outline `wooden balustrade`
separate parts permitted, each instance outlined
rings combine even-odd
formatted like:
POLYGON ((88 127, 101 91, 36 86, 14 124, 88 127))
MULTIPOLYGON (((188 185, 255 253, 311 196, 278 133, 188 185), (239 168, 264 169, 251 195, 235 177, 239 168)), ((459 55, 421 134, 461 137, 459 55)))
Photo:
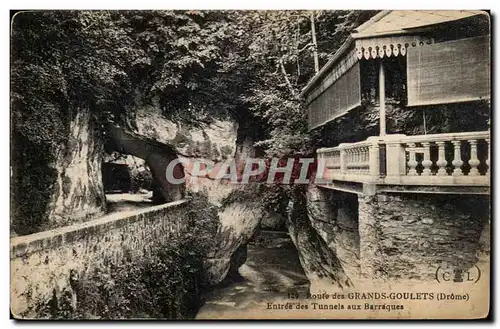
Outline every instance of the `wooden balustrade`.
POLYGON ((333 148, 318 149, 318 157, 324 158, 327 164, 325 178, 333 180, 381 184, 412 185, 466 185, 489 186, 490 182, 490 131, 478 132, 439 134, 412 136, 398 135, 389 135, 378 137, 371 137, 365 141, 356 143, 342 144, 333 148), (379 150, 383 147, 384 153, 383 162, 384 173, 381 173, 379 150))

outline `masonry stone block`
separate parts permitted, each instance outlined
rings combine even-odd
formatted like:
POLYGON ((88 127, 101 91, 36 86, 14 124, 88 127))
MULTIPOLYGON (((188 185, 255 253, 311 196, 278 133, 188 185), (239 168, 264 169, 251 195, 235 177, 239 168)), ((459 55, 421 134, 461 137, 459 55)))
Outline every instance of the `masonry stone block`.
POLYGON ((484 196, 460 195, 412 194, 393 195, 389 194, 380 194, 375 197, 363 195, 359 196, 360 271, 363 278, 371 280, 403 279, 422 280, 433 280, 438 267, 459 267, 466 270, 474 266, 478 260, 476 256, 480 248, 488 249, 480 244, 480 237, 485 235, 489 216, 488 197, 484 196))

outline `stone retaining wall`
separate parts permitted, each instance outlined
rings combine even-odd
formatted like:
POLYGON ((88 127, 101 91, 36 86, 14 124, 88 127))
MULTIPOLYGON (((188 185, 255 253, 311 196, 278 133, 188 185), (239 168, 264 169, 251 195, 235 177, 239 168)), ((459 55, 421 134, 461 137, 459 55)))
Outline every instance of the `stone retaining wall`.
POLYGON ((423 281, 434 280, 437 267, 469 269, 475 265, 481 252, 480 239, 484 226, 488 227, 489 201, 487 196, 465 195, 411 194, 379 194, 374 196, 359 196, 359 221, 361 274, 367 279, 407 279, 423 281))
POLYGON ((11 294, 11 312, 15 318, 36 318, 38 307, 66 292, 75 295, 72 291, 72 284, 86 272, 91 271, 95 268, 113 263, 117 264, 129 261, 134 258, 147 255, 149 248, 155 243, 184 233, 189 227, 183 219, 184 208, 187 204, 186 199, 170 203, 139 210, 111 214, 91 221, 10 239, 11 294))

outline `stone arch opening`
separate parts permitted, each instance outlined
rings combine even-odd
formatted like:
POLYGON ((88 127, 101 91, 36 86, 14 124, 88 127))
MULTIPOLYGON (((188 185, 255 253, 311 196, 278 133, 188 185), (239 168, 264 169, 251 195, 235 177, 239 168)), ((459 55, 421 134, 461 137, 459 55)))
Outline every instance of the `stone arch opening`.
MULTIPOLYGON (((185 195, 185 183, 176 184, 167 178, 167 168, 170 163, 178 159, 177 153, 174 147, 136 134, 116 125, 108 125, 106 132, 106 139, 105 148, 107 153, 112 154, 103 165, 103 181, 110 211, 116 211, 120 208, 141 207, 181 200, 185 195)), ((177 163, 173 168, 172 176, 177 180, 184 179, 184 169, 181 163, 177 163)))

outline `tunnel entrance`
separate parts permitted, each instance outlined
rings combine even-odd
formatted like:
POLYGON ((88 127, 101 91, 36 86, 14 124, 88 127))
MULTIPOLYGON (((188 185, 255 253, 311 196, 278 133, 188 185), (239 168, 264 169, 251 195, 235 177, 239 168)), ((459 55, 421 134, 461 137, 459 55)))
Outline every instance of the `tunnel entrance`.
POLYGON ((133 210, 148 207, 166 202, 159 202, 153 198, 154 195, 153 190, 154 186, 152 173, 144 160, 130 155, 122 154, 117 152, 113 152, 105 156, 102 166, 102 176, 107 208, 107 213, 133 210))
MULTIPOLYGON (((106 199, 108 213, 112 212, 132 210, 179 200, 184 198, 185 184, 173 184, 167 177, 167 168, 171 162, 179 158, 174 147, 136 134, 118 126, 110 124, 107 128, 105 150, 107 154, 102 165, 102 176, 106 199)), ((173 166, 171 174, 176 179, 184 178, 184 170, 182 164, 178 163, 173 166)))

